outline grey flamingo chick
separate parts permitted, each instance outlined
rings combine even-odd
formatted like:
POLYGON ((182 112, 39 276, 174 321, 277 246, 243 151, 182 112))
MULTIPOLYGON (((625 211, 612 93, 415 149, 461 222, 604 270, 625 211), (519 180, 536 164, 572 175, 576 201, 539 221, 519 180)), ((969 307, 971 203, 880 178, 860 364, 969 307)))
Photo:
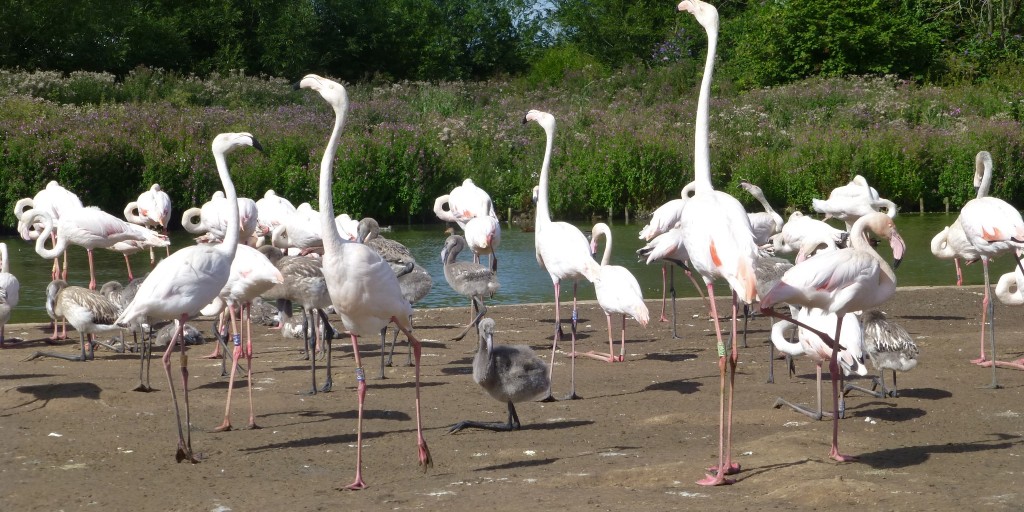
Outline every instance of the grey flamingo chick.
POLYGON ((494 345, 493 340, 495 321, 489 317, 480 321, 478 328, 480 341, 473 365, 473 379, 495 399, 507 403, 508 413, 508 423, 479 422, 468 420, 459 422, 449 429, 449 433, 455 433, 467 428, 477 428, 495 431, 519 430, 520 421, 513 403, 535 400, 547 394, 550 387, 547 363, 526 345, 494 345))
POLYGON ((445 279, 454 291, 471 299, 471 321, 463 331, 452 340, 461 340, 471 328, 475 326, 486 313, 486 307, 483 302, 483 298, 493 296, 500 286, 498 282, 494 271, 478 263, 462 261, 456 261, 458 254, 468 246, 465 238, 460 235, 451 235, 447 239, 441 253, 445 279))
POLYGON ((77 286, 68 286, 64 280, 56 280, 47 288, 48 294, 52 292, 53 296, 46 299, 52 302, 52 308, 55 315, 66 319, 80 333, 81 354, 74 356, 53 353, 37 352, 25 360, 30 360, 42 357, 53 357, 73 361, 85 361, 94 359, 95 334, 100 333, 118 331, 122 329, 114 323, 120 312, 118 306, 98 292, 77 286), (87 343, 89 349, 87 354, 86 349, 87 343))
POLYGON ((402 264, 416 261, 410 250, 404 245, 394 240, 386 238, 380 236, 380 228, 378 223, 374 218, 366 217, 359 221, 357 231, 357 240, 373 249, 387 262, 402 264))
POLYGON ((870 391, 862 387, 849 384, 845 386, 844 393, 852 389, 862 391, 877 398, 898 397, 898 391, 896 383, 896 371, 911 371, 918 363, 919 349, 910 334, 901 326, 889 321, 883 312, 871 309, 863 314, 861 319, 865 352, 871 361, 873 366, 879 373, 877 378, 872 377, 872 386, 870 391), (892 371, 892 389, 887 388, 884 381, 884 372, 887 368, 892 371), (878 386, 882 391, 875 391, 878 386))
MULTIPOLYGON (((317 347, 321 346, 317 340, 332 329, 328 326, 325 310, 331 303, 326 282, 322 270, 322 261, 308 256, 285 256, 281 250, 271 246, 262 246, 258 249, 278 268, 284 278, 284 282, 273 287, 262 295, 266 298, 271 299, 285 300, 289 305, 281 308, 282 313, 290 312, 291 301, 299 302, 302 307, 304 319, 303 328, 306 349, 305 358, 310 359, 312 386, 309 394, 316 394, 318 390, 315 375, 317 347)), ((332 389, 330 344, 324 336, 323 350, 326 358, 326 379, 319 391, 326 392, 332 389)), ((282 316, 282 327, 286 316, 282 316)))
MULTIPOLYGON (((150 367, 153 333, 144 331, 141 322, 134 322, 130 327, 133 336, 135 349, 139 352, 140 357, 139 374, 139 385, 132 391, 149 392, 154 389, 150 386, 150 367), (138 339, 140 333, 142 337, 141 344, 138 339)), ((109 281, 103 284, 100 289, 100 294, 112 301, 121 312, 134 298, 146 276, 130 280, 126 287, 117 281, 109 281)))

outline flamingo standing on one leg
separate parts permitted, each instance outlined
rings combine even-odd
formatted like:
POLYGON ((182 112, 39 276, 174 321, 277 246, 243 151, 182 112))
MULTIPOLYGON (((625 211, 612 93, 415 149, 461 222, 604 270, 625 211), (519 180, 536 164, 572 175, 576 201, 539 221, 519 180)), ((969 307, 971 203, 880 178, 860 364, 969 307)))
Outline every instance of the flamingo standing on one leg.
POLYGON ((596 253, 597 242, 603 235, 607 240, 602 257, 599 278, 594 281, 596 297, 606 316, 609 340, 609 352, 606 354, 590 351, 582 355, 609 362, 624 362, 624 355, 626 315, 632 316, 645 328, 649 320, 649 313, 642 296, 642 291, 636 279, 625 267, 609 264, 612 247, 612 239, 610 227, 604 223, 597 223, 592 227, 591 252, 596 253), (620 352, 618 356, 614 355, 611 317, 612 313, 622 314, 622 322, 620 352))
MULTIPOLYGON (((558 343, 563 335, 560 320, 560 285, 562 281, 571 279, 573 283, 573 307, 571 319, 571 353, 575 353, 576 329, 578 316, 576 292, 578 278, 584 278, 592 282, 600 275, 600 266, 593 259, 590 253, 590 246, 582 232, 574 226, 565 222, 553 222, 550 215, 548 197, 550 163, 556 124, 554 115, 536 110, 530 110, 526 115, 523 122, 536 121, 546 132, 546 147, 540 175, 535 224, 535 244, 536 258, 542 269, 548 272, 553 282, 555 301, 555 327, 549 371, 553 376, 554 358, 558 343)), ((575 391, 575 358, 571 358, 570 387, 569 399, 579 398, 575 391)), ((552 400, 550 393, 544 400, 552 400)))
MULTIPOLYGON (((128 203, 124 211, 125 219, 129 222, 147 227, 159 227, 164 235, 168 235, 168 227, 172 212, 172 205, 169 195, 161 189, 159 184, 154 183, 148 190, 140 194, 136 201, 128 203)), ((155 265, 155 259, 152 248, 150 246, 150 263, 155 265)), ((168 245, 165 253, 170 254, 168 245)))
MULTIPOLYGON (((673 199, 663 204, 654 211, 649 222, 639 233, 639 238, 649 242, 643 249, 637 251, 637 255, 641 255, 641 251, 649 251, 657 239, 674 229, 678 227, 680 217, 684 203, 693 192, 695 184, 691 182, 682 189, 680 199, 673 199)), ((683 252, 684 258, 675 260, 666 260, 662 262, 662 305, 659 322, 666 322, 667 295, 670 291, 673 302, 673 338, 677 338, 675 323, 675 310, 674 263, 683 267, 687 275, 703 298, 703 292, 697 284, 685 263, 686 259, 683 252)), ((671 250, 663 244, 661 250, 666 251, 671 250)), ((652 258, 648 258, 647 264, 651 264, 652 258)))
MULTIPOLYGON (((839 411, 839 375, 837 341, 842 339, 842 318, 846 313, 873 308, 886 301, 896 292, 896 278, 893 270, 902 259, 906 247, 893 222, 886 214, 877 212, 858 218, 850 232, 850 248, 820 254, 799 263, 785 273, 780 282, 761 299, 761 313, 791 321, 821 336, 833 348, 829 369, 832 376, 833 410, 839 411), (824 310, 837 315, 835 334, 831 336, 771 309, 773 305, 781 302, 824 310), (867 236, 868 229, 878 236, 889 240, 895 263, 891 268, 871 246, 867 236)), ((838 447, 838 414, 834 414, 832 443, 829 456, 836 461, 850 461, 856 458, 840 454, 838 447)))
MULTIPOLYGON (((965 204, 958 219, 968 240, 978 253, 982 262, 985 282, 985 293, 983 299, 980 359, 971 361, 984 366, 992 366, 992 380, 988 387, 999 388, 995 368, 1000 362, 996 361, 994 323, 994 304, 991 300, 991 283, 989 273, 989 260, 999 255, 1024 248, 1024 220, 1017 209, 1001 199, 986 196, 973 199, 965 204), (991 360, 986 358, 984 352, 984 341, 986 318, 988 323, 991 360)), ((974 184, 979 190, 979 195, 988 190, 992 174, 991 156, 986 150, 977 154, 974 184)), ((1018 258, 1017 265, 1021 265, 1018 258)))
POLYGON ((175 410, 178 432, 177 461, 199 462, 191 448, 191 427, 188 394, 188 370, 185 344, 182 337, 185 321, 200 314, 201 309, 218 296, 228 279, 239 241, 239 228, 237 195, 226 164, 226 154, 246 145, 262 150, 258 142, 250 133, 222 133, 215 137, 211 145, 220 179, 228 201, 230 212, 223 242, 219 244, 201 244, 180 249, 159 263, 143 282, 131 303, 127 305, 117 320, 117 324, 124 326, 141 318, 153 320, 178 320, 177 332, 168 344, 162 359, 175 410), (180 412, 171 374, 171 357, 177 340, 181 340, 181 368, 187 439, 183 431, 180 412))
POLYGON ((684 244, 693 267, 705 281, 710 303, 711 316, 715 324, 720 377, 720 407, 719 456, 718 465, 698 484, 705 485, 720 485, 732 483, 725 475, 739 472, 739 465, 731 462, 732 418, 735 372, 738 356, 736 335, 738 302, 751 303, 757 294, 753 264, 757 251, 747 213, 739 201, 726 193, 714 190, 712 185, 709 150, 709 118, 710 92, 720 17, 715 7, 700 0, 685 0, 678 4, 678 10, 690 12, 708 33, 708 49, 696 112, 694 154, 695 195, 684 205, 680 223, 684 244), (732 292, 732 347, 729 353, 724 345, 714 297, 713 281, 724 277, 732 292), (726 399, 726 379, 727 365, 730 371, 728 405, 726 399))
POLYGON ((333 214, 332 169, 348 107, 347 93, 341 84, 310 73, 299 82, 298 87, 311 89, 319 93, 334 109, 335 121, 321 164, 319 184, 319 200, 324 251, 323 272, 333 304, 345 327, 350 332, 356 368, 358 406, 356 472, 355 479, 346 489, 364 489, 366 485, 362 477, 362 428, 366 385, 358 344, 358 336, 382 332, 392 321, 406 334, 412 346, 415 361, 416 431, 419 464, 425 468, 432 465, 431 455, 422 432, 420 405, 421 342, 412 334, 412 307, 403 295, 395 274, 388 263, 370 248, 360 243, 344 240, 338 230, 333 214))

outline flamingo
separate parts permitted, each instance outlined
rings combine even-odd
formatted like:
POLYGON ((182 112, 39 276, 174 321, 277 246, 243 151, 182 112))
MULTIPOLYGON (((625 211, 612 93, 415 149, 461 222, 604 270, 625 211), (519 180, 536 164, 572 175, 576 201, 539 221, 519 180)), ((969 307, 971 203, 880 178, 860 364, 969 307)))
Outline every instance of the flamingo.
POLYGON ((677 333, 676 304, 676 291, 674 285, 674 269, 676 264, 681 267, 687 277, 693 284, 702 299, 706 299, 703 289, 695 280, 687 264, 689 257, 683 244, 683 231, 677 227, 657 236, 642 248, 636 251, 639 259, 649 265, 654 262, 659 261, 663 262, 662 274, 663 278, 663 299, 662 318, 664 318, 665 278, 665 266, 669 267, 668 289, 672 299, 672 336, 675 340, 680 338, 677 333))
MULTIPOLYGON (((133 335, 136 349, 140 355, 139 385, 132 391, 149 392, 153 390, 150 384, 150 358, 152 346, 152 331, 146 334, 141 321, 134 321, 129 327, 133 335), (140 346, 137 335, 142 335, 142 342, 140 346)), ((134 298, 145 277, 129 280, 127 287, 116 281, 109 281, 100 287, 99 293, 111 301, 118 307, 118 316, 134 298)))
MULTIPOLYGON (((834 349, 841 338, 842 324, 839 320, 847 313, 873 308, 889 299, 896 291, 896 278, 893 269, 900 263, 905 250, 905 244, 894 223, 886 214, 877 212, 858 218, 850 232, 850 248, 816 255, 797 264, 784 274, 783 278, 761 299, 761 310, 764 314, 787 320, 794 320, 771 309, 774 304, 785 302, 789 304, 821 309, 837 315, 834 337, 830 337, 821 331, 805 325, 800 325, 823 337, 834 349), (893 252, 894 264, 891 268, 872 247, 866 235, 869 230, 878 236, 888 240, 893 252)), ((840 454, 838 447, 838 414, 834 414, 830 458, 841 462, 854 460, 856 458, 840 454)), ((833 410, 839 411, 837 350, 833 350, 829 368, 832 377, 833 397, 833 410)))
POLYGON ((55 315, 66 319, 80 334, 81 355, 69 356, 61 354, 37 352, 27 360, 43 357, 54 357, 74 361, 85 361, 94 359, 94 334, 121 330, 115 323, 119 312, 117 305, 96 291, 76 286, 68 286, 67 282, 62 280, 54 280, 47 289, 47 301, 52 304, 52 308, 55 315), (88 353, 85 351, 88 344, 88 353))
MULTIPOLYGON (((978 253, 982 262, 985 281, 985 292, 982 303, 981 352, 980 358, 972 361, 983 366, 992 366, 992 380, 988 387, 999 388, 995 368, 1002 362, 996 361, 994 325, 994 304, 991 300, 991 284, 989 274, 989 260, 1001 254, 1013 251, 1020 251, 1024 246, 1024 220, 1018 210, 1008 203, 998 198, 983 196, 968 201, 961 210, 959 220, 967 239, 978 253), (989 325, 989 338, 992 361, 986 358, 984 352, 984 344, 986 317, 989 325)), ((981 151, 976 157, 976 167, 973 185, 979 190, 979 196, 988 190, 992 176, 991 155, 986 151, 981 151), (982 163, 981 169, 977 163, 980 159, 982 163)), ((1017 258, 1017 266, 1022 265, 1017 258)))
POLYGON ((36 239, 35 250, 43 258, 54 259, 64 252, 69 244, 79 245, 87 250, 90 274, 89 289, 95 290, 96 282, 93 258, 93 249, 111 247, 118 242, 129 240, 143 241, 153 246, 162 247, 169 245, 168 238, 151 230, 122 220, 95 207, 88 207, 74 210, 56 219, 56 240, 51 249, 46 249, 44 245, 46 239, 53 233, 55 220, 48 212, 37 209, 31 209, 24 212, 20 220, 27 226, 41 220, 44 226, 42 234, 36 239))
MULTIPOLYGON (((995 287, 994 293, 1001 302, 1006 305, 1017 306, 1024 304, 1024 274, 1019 266, 1012 272, 1003 274, 999 279, 995 287)), ((1009 362, 998 362, 999 366, 1014 368, 1024 370, 1024 358, 1009 362)))
POLYGON ((753 184, 746 180, 741 180, 740 186, 754 197, 764 208, 764 212, 756 212, 748 214, 751 224, 751 228, 754 235, 755 243, 760 247, 769 243, 770 237, 781 232, 784 226, 784 222, 781 216, 775 211, 767 200, 761 188, 753 184))
POLYGON ((636 279, 625 267, 609 264, 612 247, 612 239, 610 227, 604 223, 597 223, 592 228, 591 243, 591 252, 596 253, 598 240, 603 236, 607 239, 602 257, 599 276, 594 282, 596 297, 606 316, 609 340, 609 352, 605 354, 590 351, 582 355, 609 362, 624 362, 625 331, 626 315, 632 316, 641 326, 646 327, 649 320, 649 312, 643 300, 641 289, 636 279), (622 314, 622 322, 620 352, 618 356, 614 355, 611 319, 611 313, 622 314))
POLYGON ((485 318, 479 324, 479 346, 473 362, 473 379, 495 399, 507 403, 508 415, 507 423, 495 423, 471 421, 462 421, 450 427, 448 433, 455 433, 467 428, 477 428, 495 431, 511 431, 520 429, 520 421, 513 403, 536 399, 548 391, 550 384, 546 363, 527 345, 494 345, 493 338, 495 323, 493 319, 485 318))
POLYGON ((387 263, 371 249, 362 244, 343 240, 336 225, 333 212, 332 169, 348 107, 347 92, 341 84, 310 73, 301 80, 297 86, 318 92, 335 110, 335 122, 321 163, 319 199, 324 247, 323 271, 334 307, 351 336, 356 371, 358 406, 356 472, 355 479, 347 488, 353 490, 364 489, 366 485, 362 475, 362 426, 366 386, 358 344, 358 336, 382 331, 393 321, 406 335, 412 345, 415 361, 416 428, 419 464, 425 468, 433 464, 422 430, 420 407, 421 342, 412 334, 412 306, 403 296, 395 274, 387 263))
MULTIPOLYGON (((772 345, 781 352, 791 356, 805 355, 813 360, 816 366, 817 409, 813 411, 779 397, 776 401, 774 407, 787 406, 818 421, 827 414, 822 412, 822 362, 831 360, 833 349, 822 339, 807 329, 799 328, 798 343, 792 343, 783 336, 785 331, 798 325, 792 322, 781 320, 773 325, 771 337, 772 345)), ((861 327, 855 314, 847 313, 841 318, 845 328, 840 343, 842 347, 837 358, 844 374, 866 375, 866 368, 861 361, 863 357, 863 344, 861 327)), ((820 330, 836 325, 837 315, 815 308, 799 308, 796 317, 800 322, 820 330)), ((841 419, 844 415, 845 407, 841 402, 837 412, 841 419)))
MULTIPOLYGON (((172 204, 169 195, 161 189, 159 184, 154 183, 150 188, 139 195, 136 201, 129 202, 124 210, 125 219, 129 222, 151 228, 159 227, 164 235, 168 235, 168 227, 172 212, 172 204)), ((151 246, 150 249, 150 263, 154 263, 155 259, 151 246)), ((131 279, 131 273, 129 268, 129 279, 131 279)), ((169 245, 166 250, 169 256, 169 245)))
POLYGON ((10 319, 12 309, 18 306, 19 298, 20 284, 18 278, 10 272, 10 262, 6 243, 0 243, 0 348, 3 348, 3 344, 5 340, 5 327, 10 319))
POLYGON ((957 277, 957 286, 962 286, 962 273, 959 261, 964 258, 966 264, 970 264, 980 259, 980 255, 971 243, 967 239, 958 217, 951 225, 946 227, 932 238, 930 245, 931 252, 939 259, 953 259, 957 277))
POLYGON ((123 326, 142 318, 153 320, 178 320, 177 332, 168 344, 162 359, 176 415, 178 441, 176 460, 198 463, 199 459, 194 455, 191 444, 191 427, 188 394, 188 371, 183 332, 186 321, 198 315, 203 308, 219 295, 230 275, 231 263, 237 251, 240 234, 237 195, 227 167, 226 155, 242 147, 249 146, 261 151, 263 146, 249 133, 220 133, 213 140, 211 146, 219 176, 226 196, 229 213, 223 241, 218 244, 203 244, 183 248, 159 262, 139 288, 134 299, 124 308, 116 323, 123 326), (183 432, 180 411, 171 373, 171 357, 177 340, 181 340, 181 369, 187 439, 183 432))
MULTIPOLYGON (((696 183, 692 182, 684 187, 681 192, 681 198, 668 201, 653 212, 650 222, 640 231, 639 238, 648 242, 645 247, 637 251, 638 256, 648 255, 652 252, 663 253, 670 251, 674 252, 681 248, 681 233, 677 233, 670 239, 679 243, 674 245, 669 239, 657 240, 677 227, 684 203, 693 192, 696 183)), ((685 262, 687 258, 684 252, 677 254, 677 259, 668 259, 657 256, 649 256, 646 263, 649 265, 652 261, 663 259, 662 268, 662 305, 659 322, 666 322, 667 291, 670 291, 673 302, 673 338, 679 338, 676 332, 675 311, 674 268, 673 263, 681 266, 702 297, 704 293, 697 284, 685 262)))
POLYGON ((694 270, 700 273, 706 285, 712 318, 715 324, 720 377, 720 428, 718 465, 703 479, 697 482, 701 485, 721 485, 733 482, 725 476, 739 471, 739 465, 731 463, 732 418, 735 372, 738 356, 736 338, 738 301, 750 304, 757 294, 753 264, 757 251, 747 213, 740 202, 726 193, 714 190, 711 181, 709 146, 709 111, 711 82, 717 45, 719 15, 715 7, 700 0, 685 0, 678 4, 678 10, 690 12, 708 33, 708 48, 698 101, 695 124, 694 155, 695 194, 683 207, 680 224, 684 244, 694 270), (713 281, 721 277, 727 281, 732 292, 732 351, 728 356, 722 337, 713 290, 713 281), (728 413, 726 407, 726 375, 727 359, 730 372, 728 399, 728 413))
POLYGON ((501 240, 501 227, 489 194, 474 183, 471 179, 467 178, 449 193, 435 198, 434 211, 440 220, 457 223, 463 230, 468 246, 474 254, 474 263, 479 263, 482 255, 489 255, 491 270, 497 271, 497 261, 495 251, 501 240), (449 209, 443 208, 446 203, 449 209))
POLYGON ((794 211, 783 226, 781 231, 770 238, 775 253, 784 254, 798 251, 806 244, 810 242, 826 244, 828 250, 833 250, 845 245, 847 233, 820 220, 805 215, 799 211, 794 211))
POLYGON ((287 199, 276 194, 274 190, 270 189, 265 192, 264 196, 255 202, 258 210, 258 230, 263 235, 269 235, 274 228, 282 223, 287 216, 296 212, 296 207, 287 199))
MULTIPOLYGON (((573 283, 573 306, 571 320, 571 353, 575 353, 576 331, 578 316, 576 291, 578 279, 584 278, 592 282, 600 276, 600 267, 593 259, 590 253, 590 246, 582 232, 574 226, 565 222, 552 222, 549 210, 549 170, 556 122, 554 116, 549 113, 531 109, 524 118, 523 122, 536 121, 546 132, 546 145, 539 182, 537 198, 537 210, 535 222, 535 247, 536 257, 540 267, 548 272, 553 283, 555 300, 555 326, 549 370, 549 378, 553 377, 554 359, 558 343, 563 335, 560 318, 560 285, 562 280, 571 279, 573 283)), ((570 387, 569 399, 579 398, 575 391, 575 358, 571 358, 570 387)), ((552 400, 550 390, 545 400, 552 400)))
MULTIPOLYGON (((33 198, 22 198, 15 205, 15 215, 18 220, 18 230, 24 241, 33 240, 38 237, 43 228, 41 222, 34 224, 26 224, 21 222, 22 214, 30 209, 38 209, 49 213, 56 223, 61 217, 84 206, 78 196, 68 190, 55 181, 50 181, 43 190, 39 191, 33 198)), ((59 262, 54 257, 54 262, 51 279, 56 280, 61 278, 59 262)), ((57 234, 53 233, 52 239, 55 244, 57 234)), ((65 253, 64 260, 64 267, 66 268, 67 261, 65 253)), ((66 280, 66 269, 63 276, 66 280)))
MULTIPOLYGON (((226 201, 223 191, 216 191, 209 202, 204 203, 201 208, 190 208, 184 212, 181 220, 183 228, 190 233, 200 235, 198 241, 208 243, 216 243, 224 240, 226 231, 230 223, 231 207, 226 201), (193 219, 199 218, 198 222, 193 219)), ((238 227, 241 231, 241 240, 248 242, 255 232, 258 221, 258 211, 255 201, 248 198, 237 198, 238 227)))
POLYGON ((215 314, 217 309, 226 309, 231 323, 233 348, 231 373, 229 378, 224 420, 214 431, 231 431, 230 408, 232 391, 239 358, 244 354, 247 364, 247 384, 249 399, 249 420, 247 428, 256 430, 252 393, 252 359, 253 355, 250 306, 251 301, 274 286, 283 283, 284 279, 282 274, 266 256, 256 249, 245 245, 239 245, 231 265, 229 276, 219 295, 208 307, 201 310, 204 316, 215 314), (235 305, 240 306, 240 315, 245 313, 245 323, 246 340, 244 348, 241 341, 241 328, 235 318, 235 305))
POLYGON ((871 187, 863 176, 857 175, 851 182, 846 185, 834 189, 827 200, 813 199, 812 204, 815 211, 826 214, 826 218, 836 218, 844 222, 848 231, 859 217, 875 212, 884 207, 890 219, 895 218, 897 211, 895 204, 889 200, 880 198, 877 191, 871 187))
MULTIPOLYGON (((877 378, 873 378, 872 389, 868 390, 849 383, 844 389, 844 394, 851 389, 857 389, 878 398, 891 397, 899 397, 896 382, 896 371, 909 371, 918 365, 919 348, 910 335, 902 326, 889 321, 883 312, 876 310, 864 312, 861 321, 864 339, 864 350, 879 374, 877 378), (892 370, 893 387, 889 390, 885 385, 884 373, 886 369, 892 370), (881 386, 881 391, 875 391, 876 386, 881 386)), ((997 297, 999 288, 997 285, 997 297)))
POLYGON ((470 322, 464 330, 452 340, 461 340, 480 320, 486 313, 487 308, 482 299, 491 297, 499 290, 500 285, 493 270, 478 263, 463 261, 457 261, 458 254, 468 246, 465 238, 460 235, 451 235, 446 240, 441 253, 441 258, 445 279, 454 291, 471 299, 471 309, 470 322))

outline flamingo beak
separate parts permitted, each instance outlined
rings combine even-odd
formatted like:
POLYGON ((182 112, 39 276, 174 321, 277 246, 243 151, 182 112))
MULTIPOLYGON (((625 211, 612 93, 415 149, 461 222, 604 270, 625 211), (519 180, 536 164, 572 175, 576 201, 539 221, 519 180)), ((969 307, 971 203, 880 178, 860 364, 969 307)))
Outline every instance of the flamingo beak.
POLYGON ((906 246, 904 241, 898 233, 894 231, 889 241, 893 254, 893 269, 895 270, 900 264, 903 258, 906 246))

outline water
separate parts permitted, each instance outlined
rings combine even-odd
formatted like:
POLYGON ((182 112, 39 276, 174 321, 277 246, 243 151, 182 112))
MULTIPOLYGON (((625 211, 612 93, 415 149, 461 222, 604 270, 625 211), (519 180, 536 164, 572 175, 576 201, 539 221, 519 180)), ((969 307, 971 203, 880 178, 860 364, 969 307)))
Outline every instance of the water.
MULTIPOLYGON (((499 292, 487 304, 504 304, 554 302, 551 279, 537 264, 534 251, 534 235, 504 223, 499 254, 499 292)), ((952 261, 940 261, 931 254, 928 243, 935 234, 955 220, 957 214, 906 214, 897 217, 896 224, 907 245, 907 251, 896 273, 899 286, 955 285, 955 271, 952 261)), ((14 236, 0 239, 8 244, 11 262, 11 271, 21 282, 20 302, 12 315, 12 323, 49 321, 44 308, 45 288, 50 278, 51 261, 40 258, 29 243, 14 236)), ((445 239, 444 226, 438 225, 396 226, 386 235, 408 246, 418 261, 434 278, 433 291, 416 307, 468 306, 468 299, 453 292, 444 280, 440 259, 440 251, 445 239)), ((643 224, 626 224, 612 222, 613 242, 612 263, 626 267, 636 276, 647 300, 661 297, 661 266, 638 263, 634 252, 644 244, 636 237, 643 224)), ((95 255, 97 282, 101 284, 110 280, 127 281, 127 274, 121 254, 106 250, 96 250, 95 255)), ((86 250, 72 245, 68 254, 70 270, 69 281, 71 285, 88 286, 86 250)), ((676 271, 676 290, 679 297, 695 297, 698 293, 681 272, 676 271)), ((964 267, 964 284, 983 284, 981 264, 964 267)), ((1005 257, 992 262, 992 281, 1002 274, 1013 270, 1013 258, 1005 257)), ((131 257, 132 269, 138 275, 149 270, 149 253, 139 253, 131 257)), ((192 237, 184 232, 172 233, 172 250, 192 244, 192 237)), ((578 298, 585 300, 594 299, 593 286, 583 280, 578 287, 578 298)), ((563 284, 563 300, 571 295, 571 284, 563 284)), ((889 247, 883 243, 879 250, 884 257, 890 257, 889 247)), ((589 232, 590 225, 576 224, 582 231, 589 232)), ((725 293, 724 285, 715 288, 725 293)), ((164 253, 157 250, 157 260, 164 253)))

